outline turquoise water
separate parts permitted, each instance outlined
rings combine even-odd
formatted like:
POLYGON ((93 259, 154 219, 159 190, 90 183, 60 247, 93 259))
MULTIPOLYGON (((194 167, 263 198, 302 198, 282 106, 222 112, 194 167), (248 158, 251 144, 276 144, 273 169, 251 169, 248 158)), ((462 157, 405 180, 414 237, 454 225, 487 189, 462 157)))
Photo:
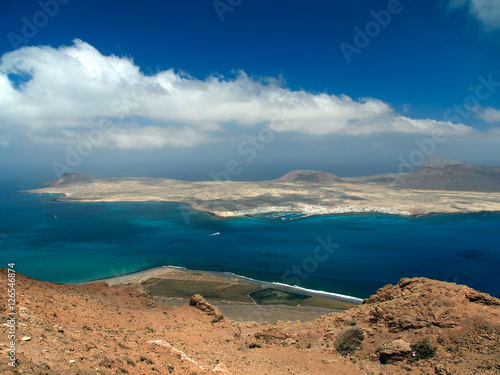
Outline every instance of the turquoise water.
POLYGON ((156 266, 173 265, 194 269, 226 271, 262 280, 279 282, 365 298, 387 283, 395 283, 402 277, 424 276, 464 284, 500 297, 500 213, 473 215, 440 215, 410 218, 387 215, 365 214, 312 217, 282 222, 251 217, 223 219, 204 213, 189 210, 186 206, 175 203, 148 202, 144 203, 77 203, 55 202, 53 196, 44 195, 14 194, 10 191, 0 193, 0 266, 5 267, 8 262, 15 262, 17 271, 38 279, 56 282, 79 282, 132 272, 156 266), (331 245, 326 249, 319 247, 318 238, 331 245))

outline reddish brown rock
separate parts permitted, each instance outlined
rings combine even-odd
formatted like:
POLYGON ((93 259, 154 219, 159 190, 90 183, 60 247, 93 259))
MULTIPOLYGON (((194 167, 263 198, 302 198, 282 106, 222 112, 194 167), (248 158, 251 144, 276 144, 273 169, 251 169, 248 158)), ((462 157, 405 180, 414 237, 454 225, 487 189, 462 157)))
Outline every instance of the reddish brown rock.
MULTIPOLYGON (((500 372, 500 306, 497 299, 464 286, 422 278, 404 279, 397 285, 386 286, 359 306, 341 313, 331 313, 308 323, 281 321, 273 323, 235 322, 225 318, 214 324, 210 323, 218 314, 200 296, 193 299, 196 309, 187 304, 180 306, 167 306, 155 303, 139 285, 117 285, 110 287, 106 284, 64 285, 38 281, 16 274, 16 307, 19 312, 16 329, 16 373, 35 374, 160 374, 201 375, 230 373, 234 375, 277 374, 343 374, 348 375, 429 374, 494 375, 500 372), (365 334, 362 347, 344 358, 334 348, 335 340, 344 327, 360 326, 365 334), (435 357, 414 362, 406 357, 408 345, 413 345, 425 339, 436 349, 435 357), (379 347, 395 361, 389 365, 381 364, 376 354, 379 347), (28 335, 32 340, 21 340, 28 335)), ((9 348, 7 337, 8 325, 0 326, 0 355, 6 359, 9 348)), ((3 359, 0 364, 0 374, 15 374, 3 359)), ((0 305, 7 306, 6 288, 0 288, 0 305)), ((6 270, 0 269, 1 280, 6 280, 6 270)))
POLYGON ((223 315, 219 309, 217 307, 213 306, 204 299, 201 295, 197 294, 194 294, 190 299, 190 306, 194 306, 195 307, 204 313, 208 315, 213 316, 212 322, 217 322, 223 319, 223 315))
POLYGON ((396 361, 400 361, 410 356, 412 351, 411 345, 407 342, 401 339, 398 339, 384 344, 379 352, 379 359, 382 364, 392 363, 396 361))
POLYGON ((485 293, 481 293, 475 290, 471 290, 466 293, 466 297, 472 302, 478 303, 491 306, 496 306, 500 305, 500 301, 497 299, 485 293))

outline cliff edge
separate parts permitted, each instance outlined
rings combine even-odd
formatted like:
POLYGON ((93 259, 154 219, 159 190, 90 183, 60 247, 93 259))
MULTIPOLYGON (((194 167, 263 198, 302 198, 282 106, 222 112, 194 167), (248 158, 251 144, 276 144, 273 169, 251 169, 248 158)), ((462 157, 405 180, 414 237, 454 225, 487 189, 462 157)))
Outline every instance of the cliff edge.
MULTIPOLYGON (((498 374, 500 370, 500 300, 465 286, 422 278, 403 279, 396 285, 386 285, 361 305, 341 313, 332 313, 307 323, 284 321, 256 323, 252 322, 235 322, 219 315, 215 320, 209 304, 197 295, 194 303, 171 307, 155 303, 139 285, 121 284, 110 287, 103 282, 83 285, 67 285, 38 281, 16 273, 16 368, 7 365, 9 348, 7 315, 3 314, 0 373, 69 374, 155 374, 366 374, 498 374)), ((3 306, 7 306, 7 290, 3 287, 0 297, 3 306)), ((6 269, 1 269, 2 280, 6 280, 6 269)))

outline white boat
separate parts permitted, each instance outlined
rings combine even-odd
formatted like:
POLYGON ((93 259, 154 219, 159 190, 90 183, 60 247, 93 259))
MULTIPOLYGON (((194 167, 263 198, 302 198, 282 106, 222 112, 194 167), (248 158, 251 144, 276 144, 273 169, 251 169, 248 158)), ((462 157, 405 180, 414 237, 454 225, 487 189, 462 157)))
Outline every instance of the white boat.
POLYGON ((212 236, 220 235, 220 232, 217 232, 215 233, 209 235, 212 236))

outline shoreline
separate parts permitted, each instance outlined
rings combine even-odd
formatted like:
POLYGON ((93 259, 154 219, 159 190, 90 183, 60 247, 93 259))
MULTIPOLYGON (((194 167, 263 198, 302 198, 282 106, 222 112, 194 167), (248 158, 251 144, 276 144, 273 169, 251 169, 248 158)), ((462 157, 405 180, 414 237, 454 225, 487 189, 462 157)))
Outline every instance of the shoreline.
POLYGON ((51 186, 37 189, 24 190, 23 193, 42 194, 54 194, 53 198, 59 202, 168 202, 186 204, 190 209, 214 215, 219 218, 271 215, 279 221, 303 217, 359 213, 396 215, 403 217, 441 213, 448 214, 461 213, 465 214, 489 211, 500 212, 500 191, 490 192, 476 191, 432 190, 408 188, 396 188, 389 184, 372 182, 363 180, 353 181, 315 183, 291 182, 277 180, 267 181, 184 181, 160 178, 93 178, 89 177, 85 180, 73 181, 74 176, 66 176, 66 180, 53 180, 51 186))
POLYGON ((300 294, 315 297, 325 298, 358 305, 362 303, 363 299, 353 296, 319 290, 310 289, 298 286, 293 286, 277 282, 271 282, 263 281, 225 271, 217 271, 195 270, 177 266, 167 265, 169 266, 161 266, 133 272, 122 275, 74 283, 74 285, 78 285, 104 282, 111 286, 119 284, 126 284, 130 283, 139 284, 151 278, 156 277, 174 270, 189 273, 202 273, 227 279, 235 279, 247 282, 247 283, 261 286, 262 289, 270 288, 287 292, 300 294))
MULTIPOLYGON (((281 221, 270 218, 260 217, 257 215, 268 214, 275 214, 291 212, 300 212, 296 210, 280 211, 266 210, 273 207, 260 207, 256 209, 264 211, 256 213, 247 213, 251 210, 240 210, 245 212, 235 213, 231 211, 232 215, 221 214, 222 211, 209 210, 201 207, 196 207, 192 204, 188 202, 166 200, 162 199, 99 199, 71 198, 64 193, 37 193, 28 190, 24 191, 14 191, 14 193, 24 194, 37 194, 51 196, 58 195, 61 197, 52 197, 52 201, 60 203, 139 203, 151 202, 179 204, 185 205, 191 210, 208 214, 219 219, 243 218, 245 217, 272 221, 276 223, 292 221, 314 217, 350 215, 362 214, 387 215, 409 218, 423 217, 439 215, 473 215, 496 214, 500 213, 500 209, 496 210, 458 211, 449 210, 418 212, 392 209, 385 207, 381 209, 387 209, 395 212, 390 212, 378 211, 379 207, 367 208, 359 208, 353 207, 353 211, 314 213, 301 212, 302 216, 281 221)), ((327 208, 327 206, 321 206, 327 208)))
MULTIPOLYGON (((235 218, 248 217, 279 222, 278 220, 259 217, 257 215, 274 214, 287 214, 293 212, 304 216, 283 220, 286 222, 311 217, 344 215, 353 214, 379 214, 394 215, 404 217, 422 216, 436 214, 466 214, 471 212, 433 212, 419 213, 406 210, 399 210, 386 207, 373 207, 333 206, 333 207, 317 205, 292 206, 264 206, 252 209, 245 209, 233 211, 225 211, 209 210, 202 207, 196 207, 192 204, 187 202, 159 199, 98 199, 90 199, 69 197, 64 193, 42 193, 49 196, 58 195, 62 196, 53 198, 53 201, 63 203, 109 203, 126 202, 137 203, 150 202, 183 204, 192 210, 209 214, 219 218, 235 218)), ((14 193, 22 193, 35 194, 29 191, 17 191, 14 193)))
MULTIPOLYGON (((151 202, 164 203, 181 204, 185 205, 190 209, 194 211, 205 213, 218 219, 223 219, 248 218, 271 221, 275 223, 282 223, 310 218, 317 217, 339 216, 364 214, 371 215, 385 215, 396 216, 404 218, 413 218, 434 216, 443 215, 477 215, 500 214, 500 210, 455 211, 435 211, 421 212, 395 213, 365 210, 364 208, 347 212, 313 213, 306 213, 300 217, 283 220, 279 220, 261 217, 255 214, 242 213, 237 215, 227 216, 229 215, 221 215, 216 211, 211 211, 201 208, 196 208, 190 203, 178 201, 169 201, 157 199, 143 200, 91 200, 76 198, 64 198, 52 198, 53 201, 61 203, 138 203, 151 202)), ((266 211, 266 213, 272 214, 274 213, 279 214, 279 211, 266 211)), ((51 193, 49 195, 56 195, 51 193)))

